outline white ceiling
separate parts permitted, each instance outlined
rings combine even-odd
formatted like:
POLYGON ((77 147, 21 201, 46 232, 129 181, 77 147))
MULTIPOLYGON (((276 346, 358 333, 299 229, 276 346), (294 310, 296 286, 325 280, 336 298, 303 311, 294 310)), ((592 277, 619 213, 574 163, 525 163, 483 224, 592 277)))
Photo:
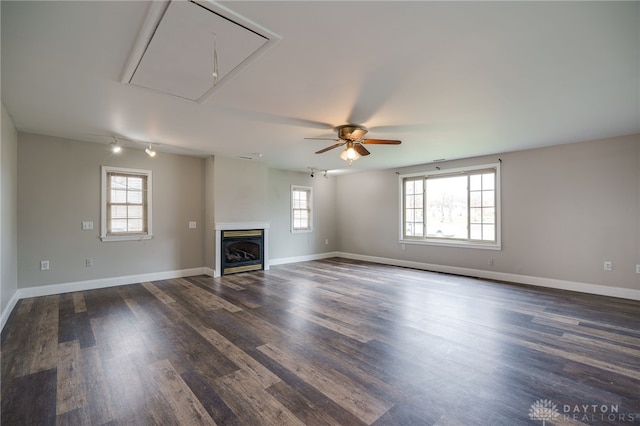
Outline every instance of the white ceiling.
MULTIPOLYGON (((238 157, 259 153, 271 167, 295 170, 348 168, 336 149, 316 156, 312 153, 333 143, 303 139, 307 137, 332 137, 332 127, 347 123, 362 124, 370 129, 367 137, 403 140, 400 146, 368 146, 372 154, 353 163, 353 171, 396 167, 580 141, 640 132, 640 2, 519 2, 245 1, 217 3, 281 37, 279 42, 200 103, 120 82, 151 3, 139 1, 19 2, 1 1, 2 99, 18 130, 106 143, 111 135, 160 145, 159 151, 238 157)), ((218 50, 235 48, 227 42, 218 41, 218 50)))

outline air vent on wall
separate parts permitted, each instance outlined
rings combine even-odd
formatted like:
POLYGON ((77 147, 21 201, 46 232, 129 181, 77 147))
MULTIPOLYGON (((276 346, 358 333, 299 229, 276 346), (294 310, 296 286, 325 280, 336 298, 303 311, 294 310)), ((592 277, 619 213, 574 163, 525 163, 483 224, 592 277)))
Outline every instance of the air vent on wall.
POLYGON ((122 83, 132 84, 197 102, 201 102, 276 43, 280 37, 243 17, 214 2, 206 1, 172 1, 168 3, 162 2, 153 2, 141 32, 123 73, 122 83), (214 69, 214 44, 217 55, 217 80, 212 75, 214 69))

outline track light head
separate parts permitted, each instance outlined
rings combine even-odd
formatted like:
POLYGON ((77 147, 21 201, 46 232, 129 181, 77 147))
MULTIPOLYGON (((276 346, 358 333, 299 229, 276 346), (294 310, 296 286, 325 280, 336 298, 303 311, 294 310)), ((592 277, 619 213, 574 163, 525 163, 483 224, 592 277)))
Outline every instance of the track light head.
POLYGON ((155 157, 156 155, 156 150, 155 152, 152 148, 150 144, 149 147, 145 149, 145 152, 151 157, 155 157))
POLYGON ((122 151, 122 147, 119 145, 116 137, 114 137, 114 139, 111 143, 111 151, 114 153, 119 153, 122 151))

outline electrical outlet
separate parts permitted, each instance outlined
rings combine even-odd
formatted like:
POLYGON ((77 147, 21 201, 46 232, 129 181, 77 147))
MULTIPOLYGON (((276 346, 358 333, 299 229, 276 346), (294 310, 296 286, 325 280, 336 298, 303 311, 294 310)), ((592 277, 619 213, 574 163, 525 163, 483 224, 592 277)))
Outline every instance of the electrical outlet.
POLYGON ((92 267, 94 263, 94 262, 93 258, 86 258, 86 259, 85 263, 86 267, 92 267))
POLYGON ((488 261, 488 266, 494 266, 494 259, 490 258, 488 261))
POLYGON ((613 269, 613 265, 611 261, 605 261, 604 264, 604 270, 607 271, 612 271, 613 269))
POLYGON ((636 273, 639 274, 640 274, 640 264, 636 264, 636 273))
POLYGON ((403 244, 401 244, 401 250, 404 251, 406 250, 406 246, 403 242, 403 244))
POLYGON ((189 229, 196 229, 197 227, 197 222, 195 221, 190 221, 188 224, 189 229))
POLYGON ((45 260, 40 262, 40 270, 49 270, 49 261, 47 260, 45 260))
POLYGON ((329 243, 329 239, 325 239, 325 245, 328 245, 329 243))

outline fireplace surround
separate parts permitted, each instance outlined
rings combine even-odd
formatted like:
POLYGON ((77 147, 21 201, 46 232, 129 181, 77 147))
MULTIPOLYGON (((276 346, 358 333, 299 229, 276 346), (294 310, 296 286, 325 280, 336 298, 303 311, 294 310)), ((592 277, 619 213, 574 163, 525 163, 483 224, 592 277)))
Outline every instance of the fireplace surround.
POLYGON ((222 275, 259 270, 263 270, 263 229, 255 229, 253 230, 228 230, 222 231, 222 248, 221 252, 222 260, 222 275))
POLYGON ((268 232, 270 224, 266 222, 236 222, 232 223, 215 223, 215 245, 216 249, 214 277, 242 272, 269 269, 268 254, 268 232))

